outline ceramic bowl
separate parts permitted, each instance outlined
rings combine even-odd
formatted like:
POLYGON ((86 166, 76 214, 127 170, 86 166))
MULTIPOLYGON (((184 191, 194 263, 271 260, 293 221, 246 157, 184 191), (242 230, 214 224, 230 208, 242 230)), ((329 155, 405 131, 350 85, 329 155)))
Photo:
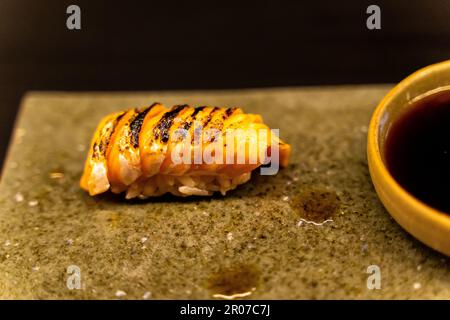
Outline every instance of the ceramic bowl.
POLYGON ((387 135, 391 126, 406 110, 412 106, 410 102, 430 93, 450 86, 450 60, 428 66, 414 73, 399 83, 384 97, 375 110, 372 116, 368 132, 368 142, 367 149, 370 174, 378 196, 390 214, 405 230, 424 243, 434 249, 450 256, 450 214, 441 212, 420 201, 404 189, 399 184, 389 172, 386 165, 384 150, 387 135))

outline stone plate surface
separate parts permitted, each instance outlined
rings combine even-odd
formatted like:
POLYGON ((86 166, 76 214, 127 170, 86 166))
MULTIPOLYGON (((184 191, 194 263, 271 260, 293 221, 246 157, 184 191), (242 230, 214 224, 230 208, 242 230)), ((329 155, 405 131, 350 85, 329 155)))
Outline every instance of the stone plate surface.
POLYGON ((375 107, 391 86, 387 85, 351 86, 217 91, 98 93, 31 92, 24 98, 3 172, 0 188, 0 298, 55 299, 207 299, 239 294, 251 299, 319 299, 450 298, 450 260, 426 247, 402 230, 381 205, 371 183, 366 160, 366 138, 368 122, 375 107), (272 128, 279 128, 281 137, 294 147, 290 166, 274 176, 253 175, 251 181, 225 196, 217 195, 211 198, 179 198, 168 196, 142 201, 126 201, 121 197, 109 195, 91 197, 81 190, 78 184, 91 135, 101 117, 112 111, 148 105, 155 101, 169 105, 187 103, 192 105, 241 106, 247 112, 260 113, 272 128), (367 284, 375 284, 367 271, 379 267, 382 288, 369 290, 367 284), (330 221, 320 224, 308 223, 324 214, 330 221), (77 270, 80 276, 79 289, 68 288, 77 284, 77 270))

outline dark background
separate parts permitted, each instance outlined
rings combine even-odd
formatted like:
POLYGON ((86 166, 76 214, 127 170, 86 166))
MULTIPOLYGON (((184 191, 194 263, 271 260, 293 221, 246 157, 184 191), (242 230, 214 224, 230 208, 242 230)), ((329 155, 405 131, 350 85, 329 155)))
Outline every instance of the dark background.
POLYGON ((21 97, 27 90, 135 90, 228 88, 396 82, 418 68, 450 57, 450 0, 314 1, 195 1, 172 2, 168 1, 48 1, 0 0, 0 168, 21 97), (66 28, 66 7, 74 3, 81 7, 82 30, 72 32, 66 28), (374 3, 381 7, 382 29, 373 31, 366 28, 366 7, 374 3))

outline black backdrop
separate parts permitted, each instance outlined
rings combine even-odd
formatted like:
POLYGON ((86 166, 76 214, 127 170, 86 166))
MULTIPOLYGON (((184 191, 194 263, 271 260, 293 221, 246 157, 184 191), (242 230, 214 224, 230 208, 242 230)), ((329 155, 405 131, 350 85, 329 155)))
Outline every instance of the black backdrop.
POLYGON ((450 0, 324 1, 225 1, 129 1, 0 0, 0 166, 4 155, 19 102, 23 93, 29 90, 117 90, 198 89, 362 83, 396 82, 414 70, 428 64, 450 58, 450 0), (82 30, 70 32, 66 27, 66 7, 74 3, 81 7, 82 30), (370 31, 366 27, 366 7, 374 3, 381 7, 382 29, 370 31))

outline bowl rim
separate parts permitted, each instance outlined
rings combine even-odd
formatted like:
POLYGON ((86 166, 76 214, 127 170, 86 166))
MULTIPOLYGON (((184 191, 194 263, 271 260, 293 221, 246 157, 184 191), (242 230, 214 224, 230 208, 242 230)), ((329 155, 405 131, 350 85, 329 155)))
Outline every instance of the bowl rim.
POLYGON ((433 71, 450 66, 450 60, 444 61, 427 66, 416 71, 404 79, 389 91, 379 103, 373 113, 370 122, 368 132, 368 143, 367 147, 369 161, 375 170, 378 170, 380 174, 396 197, 401 198, 406 202, 417 209, 416 212, 420 215, 424 216, 428 219, 439 224, 444 225, 450 230, 450 214, 437 210, 414 196, 401 186, 391 174, 382 159, 378 141, 379 124, 382 116, 383 116, 388 105, 399 92, 407 86, 414 82, 419 78, 433 71))

